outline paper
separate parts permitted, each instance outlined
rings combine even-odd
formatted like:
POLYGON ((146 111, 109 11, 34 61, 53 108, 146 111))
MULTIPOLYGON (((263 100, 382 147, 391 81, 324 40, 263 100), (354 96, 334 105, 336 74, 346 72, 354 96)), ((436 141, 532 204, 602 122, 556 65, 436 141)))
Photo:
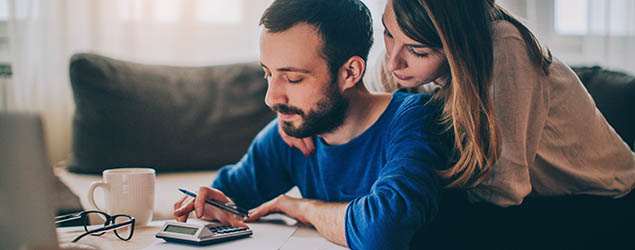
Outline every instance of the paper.
POLYGON ((297 229, 289 239, 279 250, 295 250, 299 249, 308 250, 330 250, 349 249, 344 247, 337 245, 329 241, 318 234, 315 229, 305 225, 300 225, 297 229))

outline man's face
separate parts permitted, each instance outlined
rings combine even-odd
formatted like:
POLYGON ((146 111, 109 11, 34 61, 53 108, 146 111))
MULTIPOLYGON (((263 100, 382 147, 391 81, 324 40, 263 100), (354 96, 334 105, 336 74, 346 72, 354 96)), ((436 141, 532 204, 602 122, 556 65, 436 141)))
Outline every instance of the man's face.
POLYGON ((342 124, 346 114, 348 102, 342 94, 335 79, 331 79, 331 75, 327 63, 319 54, 322 47, 322 40, 314 26, 308 24, 300 23, 283 32, 271 33, 265 30, 261 36, 260 45, 260 52, 261 64, 268 80, 268 89, 265 101, 268 106, 277 113, 282 128, 288 135, 300 138, 328 133, 334 130, 342 124))

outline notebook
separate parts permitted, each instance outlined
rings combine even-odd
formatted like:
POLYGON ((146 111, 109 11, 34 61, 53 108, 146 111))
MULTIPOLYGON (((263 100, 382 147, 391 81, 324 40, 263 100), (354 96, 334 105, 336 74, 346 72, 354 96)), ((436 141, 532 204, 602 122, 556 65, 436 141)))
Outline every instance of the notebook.
POLYGON ((54 219, 55 209, 52 202, 53 178, 54 178, 52 169, 49 165, 45 149, 43 129, 40 117, 35 114, 21 114, 0 112, 0 249, 20 249, 24 247, 29 249, 40 246, 57 246, 57 240, 54 219))

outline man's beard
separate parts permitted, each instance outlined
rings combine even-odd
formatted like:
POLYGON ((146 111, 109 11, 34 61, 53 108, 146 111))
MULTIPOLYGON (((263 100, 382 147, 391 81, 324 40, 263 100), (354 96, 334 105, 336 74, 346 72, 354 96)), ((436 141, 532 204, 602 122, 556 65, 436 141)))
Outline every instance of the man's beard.
POLYGON ((335 82, 331 82, 325 92, 325 96, 322 100, 318 101, 316 109, 312 109, 306 114, 300 109, 282 104, 271 107, 274 111, 285 114, 296 114, 300 116, 303 122, 297 127, 294 127, 291 122, 284 121, 280 121, 280 124, 283 130, 287 135, 299 138, 309 137, 309 136, 325 134, 331 132, 340 126, 344 122, 349 104, 347 99, 339 91, 335 82))

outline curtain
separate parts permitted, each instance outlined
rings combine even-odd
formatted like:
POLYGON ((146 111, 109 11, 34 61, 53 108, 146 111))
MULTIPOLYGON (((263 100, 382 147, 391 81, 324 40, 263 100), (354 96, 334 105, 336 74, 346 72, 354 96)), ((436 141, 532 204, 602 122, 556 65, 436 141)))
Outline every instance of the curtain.
POLYGON ((47 146, 50 160, 60 160, 70 147, 70 122, 73 108, 67 70, 68 57, 71 46, 63 41, 68 39, 68 34, 64 28, 66 20, 62 18, 66 13, 64 7, 55 1, 44 1, 16 0, 9 2, 9 44, 13 74, 11 82, 8 88, 8 110, 13 111, 24 111, 41 113, 44 122, 47 146))

